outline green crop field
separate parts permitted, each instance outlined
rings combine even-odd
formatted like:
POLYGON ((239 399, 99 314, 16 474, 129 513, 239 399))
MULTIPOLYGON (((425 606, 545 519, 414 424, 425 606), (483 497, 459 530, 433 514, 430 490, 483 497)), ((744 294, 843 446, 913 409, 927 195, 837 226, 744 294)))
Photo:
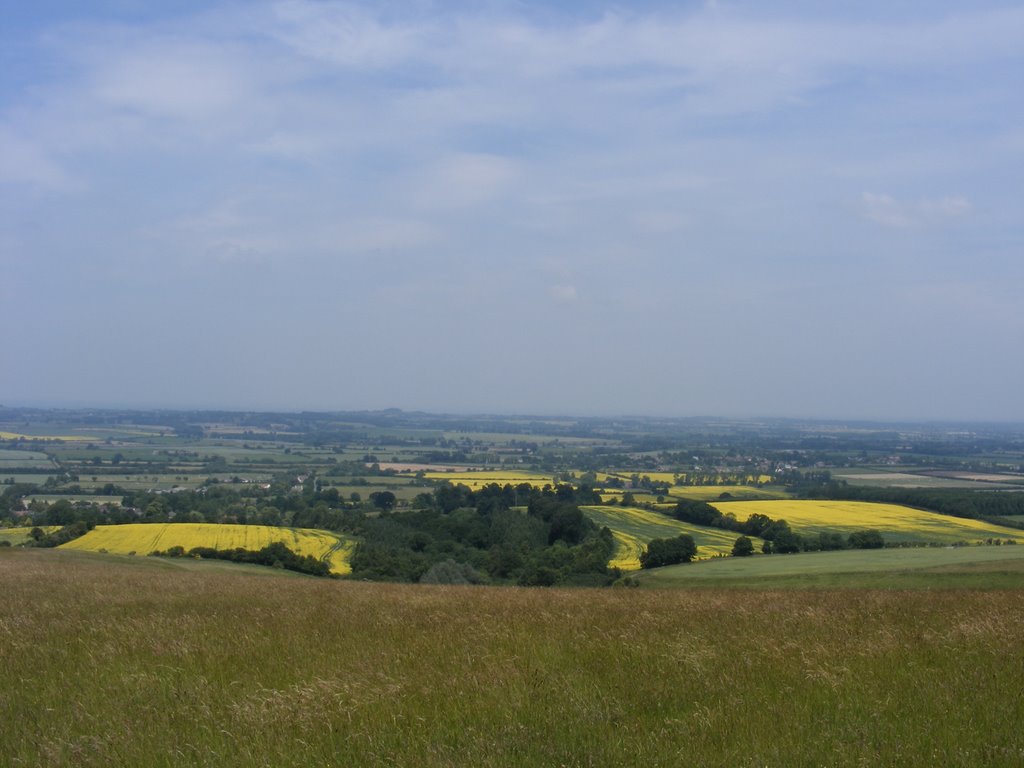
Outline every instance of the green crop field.
MULTIPOLYGON (((639 508, 603 506, 586 506, 580 508, 600 526, 606 526, 612 531, 616 541, 616 550, 609 565, 624 570, 635 570, 640 568, 639 556, 653 538, 671 538, 684 534, 692 536, 698 547, 697 559, 704 559, 729 554, 735 541, 739 534, 727 531, 685 523, 659 513, 639 508)), ((755 547, 760 548, 762 542, 754 537, 755 547)))
POLYGON ((785 519, 797 533, 836 532, 846 534, 856 530, 873 529, 882 533, 886 540, 894 541, 938 543, 976 542, 990 538, 1009 539, 1024 543, 1024 530, 995 525, 981 521, 933 513, 900 505, 843 501, 794 500, 752 501, 718 502, 711 505, 723 513, 733 513, 738 520, 744 520, 756 513, 767 515, 773 519, 785 519))
POLYGON ((0 468, 0 483, 11 483, 42 484, 51 476, 56 473, 37 472, 35 473, 11 471, 0 468))
MULTIPOLYGON (((524 766, 902 766, 1020 766, 1024 755, 1024 664, 1024 603, 1020 589, 983 591, 539 589, 410 586, 251 575, 235 568, 174 568, 150 558, 116 560, 69 551, 0 549, 0 764, 15 766, 229 768, 331 766, 524 766)), ((686 567, 711 568, 729 561, 714 561, 686 567)))
POLYGON ((814 587, 933 588, 949 586, 1024 588, 1024 546, 1004 546, 897 548, 874 550, 853 550, 719 559, 703 563, 665 567, 643 572, 640 576, 642 585, 659 587, 736 586, 748 588, 814 587))
MULTIPOLYGON (((29 542, 31 539, 30 533, 34 528, 27 526, 18 526, 20 527, 0 528, 0 542, 8 542, 10 545, 15 546, 29 542)), ((39 526, 44 533, 51 533, 59 529, 60 526, 39 526)))
POLYGON ((45 453, 32 451, 0 449, 0 473, 18 469, 45 469, 56 468, 53 462, 45 453))

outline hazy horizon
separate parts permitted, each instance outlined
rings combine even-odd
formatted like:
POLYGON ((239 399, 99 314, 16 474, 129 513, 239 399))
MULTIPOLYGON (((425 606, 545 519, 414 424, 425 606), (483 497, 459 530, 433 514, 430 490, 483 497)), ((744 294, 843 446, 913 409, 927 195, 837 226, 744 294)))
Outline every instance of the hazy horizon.
POLYGON ((6 6, 0 36, 0 306, 3 310, 0 404, 297 411, 414 410, 441 413, 821 419, 890 422, 1024 422, 1024 230, 1020 218, 1024 195, 1024 9, 1013 3, 871 2, 836 9, 802 2, 601 3, 157 2, 44 0, 6 6))

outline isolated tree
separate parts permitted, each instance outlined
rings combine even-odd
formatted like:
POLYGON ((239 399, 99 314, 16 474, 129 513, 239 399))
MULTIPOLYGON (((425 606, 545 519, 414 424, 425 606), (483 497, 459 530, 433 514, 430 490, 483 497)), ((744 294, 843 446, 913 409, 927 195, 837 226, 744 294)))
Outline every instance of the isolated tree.
POLYGON ((754 554, 754 548, 752 540, 746 536, 740 536, 735 541, 731 552, 732 556, 741 557, 749 556, 754 554))
POLYGON ((389 491, 378 491, 370 494, 369 498, 375 507, 382 510, 388 511, 394 508, 396 502, 396 498, 395 494, 389 491))

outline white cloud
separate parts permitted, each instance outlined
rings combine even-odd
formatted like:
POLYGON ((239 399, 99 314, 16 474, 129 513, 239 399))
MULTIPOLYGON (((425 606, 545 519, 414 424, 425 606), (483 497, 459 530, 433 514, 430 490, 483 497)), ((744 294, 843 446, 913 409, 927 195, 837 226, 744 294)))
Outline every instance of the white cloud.
POLYGON ((567 284, 563 285, 554 285, 550 287, 550 293, 552 297, 561 302, 574 302, 578 297, 578 292, 574 285, 567 284))
POLYGON ((299 216, 293 206, 272 190, 259 188, 246 195, 223 200, 207 209, 182 217, 169 227, 144 233, 151 242, 165 240, 177 244, 178 258, 207 258, 223 262, 255 262, 288 261, 414 249, 438 241, 438 234, 430 224, 420 220, 395 215, 387 216, 334 207, 333 216, 314 211, 299 216))
POLYGON ((291 47, 302 56, 340 66, 356 68, 379 68, 395 65, 420 52, 429 36, 429 27, 412 24, 387 24, 375 18, 372 12, 354 4, 335 2, 306 2, 302 0, 290 0, 272 4, 271 26, 265 32, 291 47))
POLYGON ((924 200, 919 203, 919 208, 923 217, 927 219, 948 219, 957 218, 969 214, 972 210, 972 204, 963 196, 952 196, 934 200, 924 200))
POLYGON ((500 194, 517 176, 516 164, 501 156, 483 153, 453 153, 436 162, 413 183, 413 198, 417 206, 428 209, 455 209, 476 206, 488 202, 500 194))
POLYGON ((906 228, 934 224, 962 217, 970 213, 972 209, 971 203, 964 196, 950 196, 934 199, 926 199, 915 201, 899 201, 889 195, 864 192, 862 196, 862 213, 865 218, 883 226, 895 228, 906 228))
POLYGON ((244 96, 240 78, 228 68, 210 58, 209 51, 190 47, 155 52, 135 53, 105 65, 98 75, 96 90, 100 98, 118 107, 138 110, 159 117, 204 117, 229 109, 244 96))
POLYGON ((632 216, 633 226, 639 232, 647 234, 665 234, 677 232, 688 227, 691 219, 686 215, 678 211, 664 210, 642 210, 632 216))
POLYGON ((335 225, 320 235, 314 235, 320 247, 334 252, 351 253, 404 250, 420 247, 437 241, 439 236, 432 226, 416 219, 382 217, 358 217, 335 225))

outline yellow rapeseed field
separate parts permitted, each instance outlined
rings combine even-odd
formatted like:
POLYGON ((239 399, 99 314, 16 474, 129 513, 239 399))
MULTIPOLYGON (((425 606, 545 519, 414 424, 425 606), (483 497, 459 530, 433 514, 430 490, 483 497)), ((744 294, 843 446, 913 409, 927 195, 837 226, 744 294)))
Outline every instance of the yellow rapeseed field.
POLYGON ((728 493, 735 497, 740 498, 748 496, 771 496, 779 498, 787 498, 785 491, 774 488, 765 488, 754 485, 704 485, 700 486, 674 486, 670 488, 669 493, 672 497, 703 501, 710 501, 717 500, 722 493, 728 493))
POLYGON ((853 530, 876 529, 887 539, 909 541, 914 540, 941 543, 965 542, 972 543, 990 538, 1009 539, 1024 543, 1024 531, 995 525, 980 521, 943 515, 894 504, 849 501, 813 500, 770 500, 754 501, 719 502, 712 505, 723 513, 731 513, 743 521, 752 514, 759 513, 775 519, 785 519, 797 533, 827 531, 847 534, 853 530))
POLYGON ((28 435, 20 433, 16 433, 0 431, 0 440, 49 441, 47 440, 72 441, 94 441, 98 438, 88 436, 74 435, 28 435))
POLYGON ((503 486, 508 485, 516 486, 525 482, 537 487, 554 484, 552 476, 534 472, 511 470, 482 470, 480 471, 452 472, 425 472, 424 477, 431 480, 446 481, 456 484, 461 484, 473 489, 477 489, 493 483, 503 486))
POLYGON ((624 571, 641 569, 640 557, 646 548, 646 543, 636 536, 617 530, 612 530, 616 545, 612 558, 607 565, 611 568, 618 568, 624 571))
MULTIPOLYGON (((724 491, 726 487, 742 483, 748 485, 772 483, 772 476, 764 474, 755 475, 749 474, 744 476, 731 474, 724 475, 697 473, 692 478, 698 482, 703 481, 702 485, 708 487, 721 487, 724 491)), ((691 474, 686 472, 674 472, 642 471, 635 473, 641 478, 645 477, 654 482, 664 482, 673 486, 677 478, 685 481, 691 474)), ((622 472, 609 473, 597 472, 597 476, 600 481, 605 482, 611 478, 621 479, 628 482, 634 473, 622 472)))
POLYGON ((351 572, 350 559, 356 542, 328 531, 251 525, 191 523, 101 525, 79 538, 65 544, 62 548, 93 552, 104 551, 115 554, 128 554, 147 555, 153 551, 179 546, 187 550, 196 547, 209 547, 222 550, 240 548, 250 550, 258 550, 278 540, 300 555, 310 555, 329 564, 333 573, 346 574, 351 572))

